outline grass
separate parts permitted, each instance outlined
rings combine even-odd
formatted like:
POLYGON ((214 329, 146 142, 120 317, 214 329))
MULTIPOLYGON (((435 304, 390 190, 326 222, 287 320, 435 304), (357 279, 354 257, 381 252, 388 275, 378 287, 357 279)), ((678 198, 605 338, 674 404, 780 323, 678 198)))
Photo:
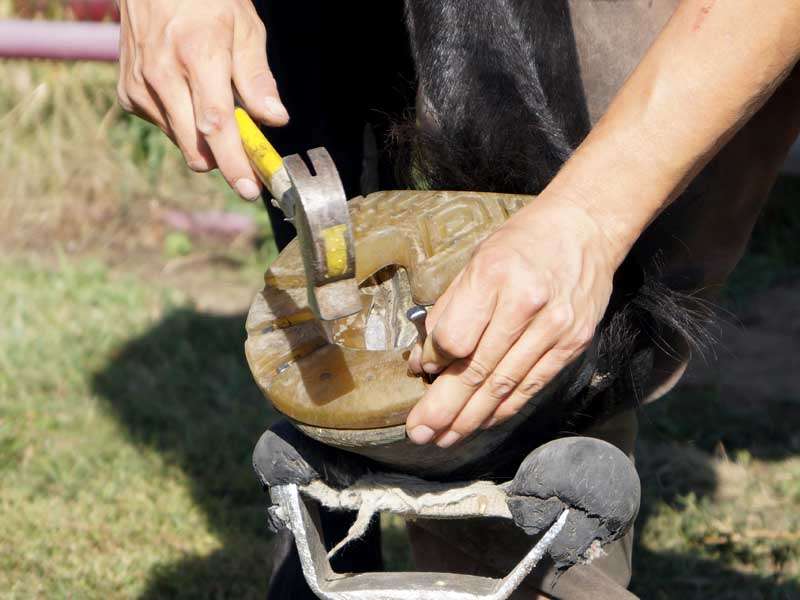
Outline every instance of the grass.
MULTIPOLYGON (((159 220, 160 211, 165 207, 189 210, 222 210, 246 213, 259 227, 257 254, 262 261, 274 255, 274 246, 266 213, 259 206, 242 202, 226 185, 219 174, 196 174, 186 167, 180 153, 157 128, 118 109, 115 98, 116 66, 103 64, 0 61, 0 171, 4 174, 0 188, 0 241, 5 249, 47 250, 56 238, 71 252, 169 252, 168 234, 159 220)), ((246 248, 239 258, 253 256, 252 249, 246 248)))
POLYGON ((249 455, 253 442, 269 422, 270 413, 250 378, 241 353, 243 334, 241 318, 199 314, 180 293, 159 290, 128 277, 113 278, 100 263, 62 261, 54 268, 35 263, 0 262, 0 275, 4 283, 0 304, 4 324, 0 338, 0 510, 0 592, 8 598, 51 597, 262 597, 270 561, 262 495, 251 472, 249 455))
POLYGON ((123 214, 143 199, 168 198, 186 202, 190 196, 202 204, 220 202, 224 196, 223 189, 208 178, 191 174, 181 163, 179 153, 152 127, 135 118, 125 115, 115 105, 116 68, 111 65, 10 61, 0 61, 0 77, 4 83, 0 90, 0 168, 11 177, 4 177, 3 195, 4 224, 24 227, 29 221, 76 225, 69 217, 77 202, 93 209, 95 213, 105 213, 109 208, 117 214, 123 214))
POLYGON ((798 399, 774 399, 757 412, 724 403, 714 387, 685 387, 671 397, 649 407, 642 414, 643 426, 638 461, 645 494, 637 535, 636 568, 633 589, 644 598, 800 598, 800 444, 795 425, 800 414, 798 399))

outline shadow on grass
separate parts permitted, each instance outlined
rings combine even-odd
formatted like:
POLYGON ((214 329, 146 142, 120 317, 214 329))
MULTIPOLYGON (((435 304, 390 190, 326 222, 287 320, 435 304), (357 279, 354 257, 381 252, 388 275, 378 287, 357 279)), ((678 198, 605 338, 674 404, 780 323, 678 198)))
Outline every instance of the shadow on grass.
MULTIPOLYGON (((717 555, 714 559, 672 551, 654 552, 642 545, 641 534, 648 521, 656 517, 656 506, 664 504, 680 512, 684 510, 687 497, 695 504, 716 493, 719 483, 713 455, 724 451, 735 457, 745 454, 767 460, 781 460, 798 454, 787 442, 796 432, 796 420, 777 417, 785 403, 772 402, 752 410, 723 404, 715 390, 709 387, 685 388, 640 411, 640 442, 637 449, 637 464, 643 487, 642 509, 637 522, 634 556, 634 574, 631 590, 643 598, 660 600, 672 598, 730 600, 792 600, 800 598, 800 585, 796 582, 781 581, 779 577, 736 571, 725 565, 726 559, 735 558, 741 563, 757 562, 756 557, 748 555, 752 548, 723 545, 715 549, 717 555)), ((775 562, 785 562, 796 552, 783 543, 770 548, 775 562)), ((672 536, 687 535, 680 531, 673 531, 672 536)))
MULTIPOLYGON (((768 576, 734 570, 726 565, 725 554, 735 554, 739 561, 745 563, 756 558, 746 555, 751 548, 723 547, 717 549, 718 558, 706 558, 693 554, 666 550, 655 552, 642 544, 641 532, 652 517, 657 503, 664 503, 681 512, 686 496, 699 501, 716 490, 717 482, 711 460, 700 453, 691 453, 677 457, 665 448, 645 448, 638 453, 643 490, 642 510, 637 521, 633 559, 634 568, 630 590, 643 599, 664 600, 678 598, 689 600, 795 600, 800 598, 800 585, 796 582, 782 581, 779 575, 768 576)), ((785 545, 773 547, 774 559, 781 561, 780 553, 791 553, 785 545)), ((683 535, 677 531, 672 535, 683 535)))
POLYGON ((275 417, 253 381, 243 355, 245 315, 217 316, 181 309, 170 313, 145 335, 131 341, 120 350, 109 367, 94 376, 94 391, 108 402, 135 442, 153 448, 186 473, 194 500, 206 513, 210 530, 222 540, 223 548, 209 556, 188 558, 152 572, 145 598, 263 598, 269 574, 270 541, 265 522, 265 504, 251 466, 251 450, 260 435, 275 417))
POLYGON ((779 461, 800 454, 800 436, 796 425, 800 422, 800 398, 756 398, 749 402, 741 401, 727 402, 714 385, 682 386, 679 392, 672 394, 662 402, 655 403, 642 411, 641 426, 641 436, 649 440, 676 442, 706 453, 721 452, 733 459, 743 453, 747 456, 767 461, 779 461))
POLYGON ((739 572, 725 567, 720 561, 703 559, 691 555, 669 552, 653 552, 637 546, 634 555, 634 575, 630 589, 642 599, 653 600, 671 600, 678 598, 685 600, 796 600, 800 597, 800 587, 792 583, 782 583, 775 577, 767 577, 739 572))

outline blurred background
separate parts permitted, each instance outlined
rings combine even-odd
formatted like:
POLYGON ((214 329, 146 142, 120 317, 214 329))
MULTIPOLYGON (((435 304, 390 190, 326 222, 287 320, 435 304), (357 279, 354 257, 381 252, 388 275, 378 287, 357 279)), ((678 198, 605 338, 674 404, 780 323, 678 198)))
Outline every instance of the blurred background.
MULTIPOLYGON (((275 251, 264 208, 244 203, 227 190, 220 176, 192 174, 167 139, 155 128, 122 112, 115 104, 116 66, 110 61, 30 59, 45 42, 58 47, 59 35, 29 35, 9 51, 8 19, 86 21, 100 40, 88 58, 105 58, 117 15, 111 1, 0 0, 0 48, 6 48, 0 65, 0 597, 263 598, 270 565, 270 537, 265 526, 265 500, 249 467, 252 445, 274 417, 252 381, 242 353, 244 314, 275 251)), ((639 462, 646 498, 638 526, 633 589, 644 598, 800 599, 800 167, 800 152, 795 153, 774 191, 749 249, 723 298, 724 315, 717 354, 697 363, 673 395, 643 410, 639 462)), ((385 551, 392 569, 408 567, 401 522, 385 518, 385 551)), ((88 42, 66 52, 85 55, 92 46, 88 42)))

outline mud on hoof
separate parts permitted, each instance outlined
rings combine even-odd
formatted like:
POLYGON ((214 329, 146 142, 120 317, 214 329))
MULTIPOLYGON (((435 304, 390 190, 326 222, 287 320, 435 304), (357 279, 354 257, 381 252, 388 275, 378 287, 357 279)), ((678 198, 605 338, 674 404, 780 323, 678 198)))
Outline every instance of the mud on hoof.
POLYGON ((560 569, 593 559, 597 548, 621 537, 628 531, 638 514, 641 492, 639 479, 632 461, 618 448, 604 441, 586 437, 570 437, 552 441, 534 450, 521 464, 508 490, 507 503, 516 524, 528 534, 537 534, 547 529, 565 508, 570 508, 567 524, 550 549, 550 554, 560 569))

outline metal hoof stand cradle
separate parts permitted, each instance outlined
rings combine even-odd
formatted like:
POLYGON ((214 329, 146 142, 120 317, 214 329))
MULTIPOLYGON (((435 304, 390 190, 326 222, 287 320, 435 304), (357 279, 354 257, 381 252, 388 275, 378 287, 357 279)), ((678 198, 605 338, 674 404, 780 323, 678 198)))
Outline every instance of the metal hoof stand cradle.
POLYGON ((288 529, 292 532, 306 580, 318 597, 338 600, 449 599, 506 599, 547 553, 561 569, 588 559, 603 545, 625 534, 635 518, 639 507, 639 480, 629 459, 613 445, 591 438, 560 438, 533 451, 521 465, 513 481, 500 485, 485 481, 442 483, 426 481, 415 477, 373 470, 372 464, 309 439, 284 421, 263 435, 254 452, 254 467, 270 498, 270 523, 274 529, 288 529), (363 532, 377 511, 424 519, 507 518, 531 536, 531 549, 509 573, 501 579, 446 573, 389 573, 343 574, 333 572, 328 557, 363 532), (332 508, 357 510, 356 522, 347 538, 327 554, 306 500, 332 508))
POLYGON ((423 332, 421 307, 432 305, 467 261, 475 246, 532 197, 489 193, 397 191, 380 192, 346 202, 335 167, 323 148, 309 153, 313 174, 298 155, 281 159, 243 111, 236 112, 247 154, 286 216, 295 222, 300 236, 286 247, 266 273, 264 289, 256 296, 247 318, 246 356, 256 382, 273 406, 287 417, 264 434, 254 450, 254 467, 270 498, 271 527, 292 531, 308 585, 322 599, 506 599, 547 553, 559 570, 590 559, 606 544, 625 535, 638 512, 640 493, 638 476, 628 456, 606 442, 582 436, 552 440, 556 420, 548 414, 591 384, 596 347, 591 348, 517 415, 500 426, 477 432, 452 448, 419 447, 407 441, 404 426, 407 415, 430 383, 407 372, 408 349, 423 332), (504 518, 530 535, 530 550, 503 579, 440 573, 391 573, 341 574, 333 571, 328 558, 365 531, 377 512, 388 512, 418 519, 504 518), (327 554, 313 515, 319 506, 358 513, 349 534, 327 554), (500 464, 517 472, 510 481, 497 469, 500 464))

